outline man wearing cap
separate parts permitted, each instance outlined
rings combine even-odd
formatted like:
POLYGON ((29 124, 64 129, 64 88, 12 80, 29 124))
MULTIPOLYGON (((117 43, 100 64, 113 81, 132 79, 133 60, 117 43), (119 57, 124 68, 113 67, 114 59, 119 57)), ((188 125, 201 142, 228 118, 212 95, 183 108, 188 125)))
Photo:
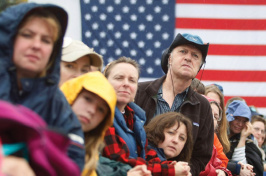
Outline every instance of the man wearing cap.
POLYGON ((135 103, 137 104, 146 111, 147 123, 156 115, 171 111, 180 112, 190 118, 193 124, 193 136, 194 146, 191 161, 191 171, 192 175, 199 175, 200 171, 204 170, 205 166, 209 161, 212 155, 214 132, 212 112, 208 101, 199 94, 194 92, 190 87, 193 78, 195 78, 201 67, 205 62, 208 50, 208 44, 204 44, 200 37, 189 34, 178 34, 168 49, 165 50, 162 59, 161 64, 163 71, 167 74, 162 77, 153 81, 139 83, 138 91, 136 96, 135 103))
POLYGON ((103 64, 103 61, 102 56, 97 53, 91 48, 90 48, 82 42, 77 40, 74 40, 68 37, 65 37, 64 40, 62 54, 60 66, 60 78, 59 87, 66 81, 72 78, 74 78, 86 73, 92 71, 91 66, 97 67, 97 68, 101 69, 103 64))

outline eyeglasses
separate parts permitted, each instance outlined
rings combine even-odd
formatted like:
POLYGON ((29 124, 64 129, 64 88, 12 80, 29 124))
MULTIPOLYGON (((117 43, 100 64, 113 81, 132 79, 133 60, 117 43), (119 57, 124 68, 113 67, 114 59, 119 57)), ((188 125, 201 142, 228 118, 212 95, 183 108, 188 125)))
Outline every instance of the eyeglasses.
POLYGON ((216 119, 217 121, 221 121, 222 117, 222 115, 215 114, 215 116, 213 113, 213 119, 216 119))

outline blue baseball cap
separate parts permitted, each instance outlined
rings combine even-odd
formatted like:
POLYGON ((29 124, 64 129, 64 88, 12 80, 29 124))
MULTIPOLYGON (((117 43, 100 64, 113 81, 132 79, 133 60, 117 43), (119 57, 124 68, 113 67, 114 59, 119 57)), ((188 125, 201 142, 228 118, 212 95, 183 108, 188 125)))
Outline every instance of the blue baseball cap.
POLYGON ((226 115, 228 122, 230 122, 234 120, 235 120, 235 116, 245 117, 246 118, 250 121, 251 121, 251 112, 249 106, 245 103, 247 102, 239 100, 235 100, 229 104, 226 111, 226 115))
POLYGON ((186 33, 182 34, 178 33, 177 35, 170 46, 165 50, 164 51, 161 60, 161 66, 165 74, 168 70, 168 61, 169 55, 173 49, 180 45, 184 45, 187 44, 195 46, 195 47, 201 51, 203 57, 203 61, 204 63, 206 62, 206 58, 208 51, 209 43, 205 44, 204 44, 202 40, 199 36, 195 35, 193 35, 186 33))

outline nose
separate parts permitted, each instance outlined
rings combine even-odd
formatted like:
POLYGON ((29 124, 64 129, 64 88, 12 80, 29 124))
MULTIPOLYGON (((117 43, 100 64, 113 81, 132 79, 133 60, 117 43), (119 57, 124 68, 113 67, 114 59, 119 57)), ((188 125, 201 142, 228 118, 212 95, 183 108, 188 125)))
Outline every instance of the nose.
POLYGON ((186 62, 187 61, 191 61, 192 59, 192 53, 188 52, 185 57, 186 62))
POLYGON ((172 142, 175 144, 179 143, 178 142, 178 136, 176 134, 174 137, 173 135, 172 142))
POLYGON ((128 86, 129 84, 129 83, 128 79, 124 79, 123 82, 123 86, 128 86))
POLYGON ((82 71, 78 70, 75 70, 72 76, 72 78, 75 78, 82 75, 83 74, 82 71))
POLYGON ((39 49, 41 45, 41 39, 37 37, 36 36, 33 40, 33 44, 32 45, 34 49, 39 49))
POLYGON ((97 109, 97 104, 94 102, 92 102, 92 104, 91 102, 89 106, 87 106, 87 111, 91 114, 92 114, 96 113, 97 109))

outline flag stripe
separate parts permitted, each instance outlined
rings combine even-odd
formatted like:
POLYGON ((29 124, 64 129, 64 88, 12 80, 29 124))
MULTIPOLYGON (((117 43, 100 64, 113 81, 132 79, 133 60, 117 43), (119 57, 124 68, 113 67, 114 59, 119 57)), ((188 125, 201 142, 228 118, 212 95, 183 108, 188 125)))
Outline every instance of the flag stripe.
POLYGON ((176 18, 176 28, 182 28, 201 29, 217 29, 236 30, 265 30, 266 19, 250 20, 252 19, 217 19, 189 18, 176 18))
MULTIPOLYGON (((241 96, 241 98, 245 99, 245 100, 249 106, 254 105, 256 107, 266 107, 266 100, 265 102, 266 97, 253 97, 241 96)), ((229 101, 227 100, 233 97, 235 96, 225 96, 225 102, 229 101)))
POLYGON ((186 3, 191 4, 189 3, 196 4, 223 4, 240 5, 254 5, 252 4, 259 5, 266 5, 266 4, 265 0, 176 0, 176 3, 186 3))
POLYGON ((203 41, 207 41, 211 43, 212 44, 224 44, 229 45, 227 44, 247 45, 251 45, 249 44, 256 45, 266 45, 266 30, 255 30, 257 31, 249 30, 242 31, 240 30, 209 30, 203 29, 205 30, 197 29, 192 29, 176 28, 175 33, 189 33, 198 35, 202 37, 203 41))
POLYGON ((202 80, 206 80, 211 81, 209 80, 222 81, 236 81, 241 82, 239 81, 248 82, 266 82, 266 71, 240 71, 236 70, 232 71, 228 70, 201 70, 198 74, 197 78, 200 79, 201 74, 202 76, 202 80), (203 76, 202 74, 203 71, 203 76))
POLYGON ((229 44, 227 45, 223 44, 210 44, 209 48, 208 55, 228 55, 235 56, 233 55, 244 56, 266 56, 266 45, 235 45, 229 44))
MULTIPOLYGON (((177 4, 176 7, 175 16, 178 18, 195 18, 195 19, 199 18, 218 19, 256 19, 254 20, 261 19, 266 19, 266 5, 233 5, 211 4, 184 4, 180 3, 182 4, 177 4)), ((195 23, 197 22, 196 20, 195 23)))
POLYGON ((261 64, 266 62, 266 56, 233 56, 227 55, 229 56, 213 55, 208 55, 206 61, 205 69, 212 70, 233 70, 252 71, 265 71, 266 69, 266 64, 261 64))

